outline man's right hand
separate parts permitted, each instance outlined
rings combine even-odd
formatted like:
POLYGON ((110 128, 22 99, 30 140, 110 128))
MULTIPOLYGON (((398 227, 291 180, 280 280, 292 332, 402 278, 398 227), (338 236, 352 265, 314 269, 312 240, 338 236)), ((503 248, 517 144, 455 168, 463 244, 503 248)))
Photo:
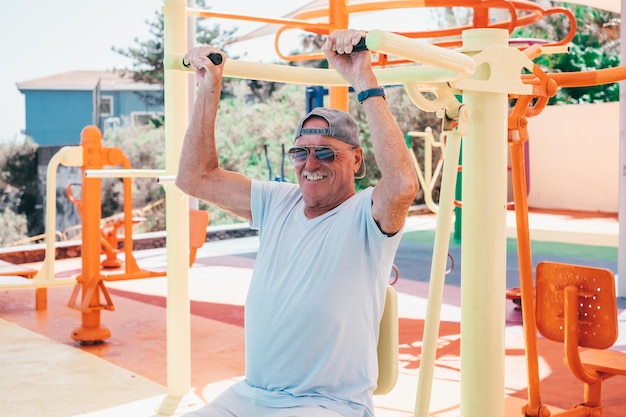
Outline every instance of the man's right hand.
POLYGON ((194 68, 197 82, 199 87, 205 87, 212 88, 217 84, 221 84, 226 57, 224 53, 215 47, 206 45, 195 47, 185 54, 183 58, 184 63, 194 68), (218 61, 215 54, 219 55, 222 59, 220 64, 216 65, 213 61, 218 61))
POLYGON ((330 65, 345 79, 351 84, 356 91, 362 91, 371 88, 379 87, 372 68, 370 52, 366 50, 353 51, 353 48, 358 44, 360 40, 366 38, 366 32, 360 30, 350 29, 345 30, 337 30, 331 33, 322 49, 330 65))

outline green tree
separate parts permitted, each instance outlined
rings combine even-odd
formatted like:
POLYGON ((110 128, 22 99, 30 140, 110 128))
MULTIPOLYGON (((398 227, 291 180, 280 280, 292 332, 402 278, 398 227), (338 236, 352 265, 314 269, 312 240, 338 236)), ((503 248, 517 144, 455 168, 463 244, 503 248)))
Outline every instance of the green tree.
POLYGON ((0 214, 0 247, 7 246, 27 237, 27 225, 25 216, 17 214, 14 211, 7 207, 0 214))
POLYGON ((42 220, 39 210, 34 209, 39 195, 37 174, 37 145, 27 136, 25 139, 5 144, 0 147, 0 217, 0 221, 7 229, 3 234, 5 241, 12 239, 16 240, 24 237, 27 232, 32 236, 42 233, 42 220))
MULTIPOLYGON (((148 25, 151 38, 146 40, 134 39, 135 46, 123 48, 113 46, 111 50, 133 60, 132 68, 120 69, 121 74, 131 76, 135 82, 164 85, 164 69, 163 65, 164 51, 164 18, 161 10, 156 10, 151 20, 148 19, 144 22, 148 25)), ((224 50, 227 48, 227 44, 232 38, 237 29, 225 30, 218 24, 211 26, 206 25, 207 18, 196 18, 196 39, 197 43, 214 45, 224 50)), ((154 95, 138 93, 145 102, 150 105, 163 104, 163 91, 155 97, 154 95)), ((199 8, 206 8, 204 0, 198 0, 197 3, 199 8)))
POLYGON ((164 50, 163 46, 164 32, 164 20, 161 11, 155 11, 152 21, 147 19, 145 22, 153 38, 146 40, 133 39, 137 46, 125 48, 112 47, 113 51, 122 55, 134 61, 132 69, 125 69, 121 70, 122 74, 127 75, 131 75, 134 81, 151 84, 163 84, 163 77, 164 71, 163 64, 164 50))
MULTIPOLYGON (((619 65, 619 37, 615 37, 615 23, 619 16, 613 13, 586 6, 574 5, 567 3, 559 3, 564 7, 572 11, 576 19, 577 29, 569 52, 564 54, 542 55, 536 58, 534 62, 547 72, 584 72, 614 67, 619 65)), ((566 87, 560 88, 555 96, 551 97, 549 104, 561 103, 606 102, 619 100, 619 83, 611 83, 595 86, 570 88, 566 87)), ((570 29, 570 23, 564 14, 552 14, 533 25, 517 29, 511 37, 525 37, 555 41, 565 38, 570 29)))

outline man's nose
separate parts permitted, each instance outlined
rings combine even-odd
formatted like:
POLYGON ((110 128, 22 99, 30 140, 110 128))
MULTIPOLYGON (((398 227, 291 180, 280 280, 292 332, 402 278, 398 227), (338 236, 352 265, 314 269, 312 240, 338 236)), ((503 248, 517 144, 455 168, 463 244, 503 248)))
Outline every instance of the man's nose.
POLYGON ((320 166, 320 164, 319 160, 315 157, 314 152, 314 150, 310 150, 310 151, 307 156, 307 158, 305 162, 305 167, 310 170, 314 168, 316 168, 320 166))

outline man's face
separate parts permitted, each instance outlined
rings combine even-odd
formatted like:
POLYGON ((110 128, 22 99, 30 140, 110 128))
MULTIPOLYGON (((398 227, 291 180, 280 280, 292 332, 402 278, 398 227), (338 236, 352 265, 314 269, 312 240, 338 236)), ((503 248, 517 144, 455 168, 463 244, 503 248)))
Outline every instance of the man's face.
MULTIPOLYGON (((314 135, 303 135, 297 139, 295 147, 307 147, 309 152, 306 160, 293 162, 305 204, 310 214, 319 215, 333 209, 355 193, 354 175, 362 162, 362 151, 360 147, 355 148, 351 145, 330 136, 314 135), (329 153, 318 150, 319 159, 315 156, 315 147, 329 147, 335 151, 334 158, 324 159, 329 153)), ((304 127, 311 128, 321 128, 329 126, 323 118, 313 117, 304 123, 304 127)))

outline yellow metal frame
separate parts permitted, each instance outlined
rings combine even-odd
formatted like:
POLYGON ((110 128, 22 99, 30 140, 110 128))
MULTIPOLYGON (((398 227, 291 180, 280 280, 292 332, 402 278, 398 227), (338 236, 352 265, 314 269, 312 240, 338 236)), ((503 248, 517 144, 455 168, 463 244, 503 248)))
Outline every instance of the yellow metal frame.
MULTIPOLYGON (((444 83, 463 92, 466 107, 460 112, 458 104, 450 100, 449 114, 456 118, 463 112, 467 136, 463 164, 466 169, 464 180, 464 242, 463 269, 464 281, 462 313, 462 355, 465 359, 462 371, 462 415, 493 413, 498 416, 503 414, 504 371, 503 366, 504 293, 502 277, 505 273, 505 246, 507 102, 508 94, 531 94, 532 87, 521 82, 520 77, 523 68, 532 68, 532 62, 517 50, 509 51, 507 29, 463 30, 463 53, 425 44, 405 36, 379 31, 369 31, 366 41, 369 49, 383 55, 399 55, 402 60, 424 63, 425 65, 375 70, 381 84, 401 82, 415 98, 423 84, 444 83), (475 380, 488 381, 487 385, 474 384, 475 380)), ((190 46, 185 43, 186 16, 195 15, 253 20, 298 27, 298 22, 201 12, 186 9, 183 0, 166 0, 164 9, 165 21, 165 41, 166 140, 168 144, 168 154, 177 159, 184 134, 187 114, 184 80, 175 75, 183 73, 182 56, 190 46)), ((176 301, 168 306, 168 394, 159 412, 174 412, 184 396, 189 395, 189 343, 188 322, 187 275, 174 264, 168 264, 168 275, 172 283, 168 297, 176 301)), ((223 74, 230 77, 329 86, 331 107, 347 110, 347 84, 333 71, 300 68, 227 60, 223 74)), ((320 25, 311 31, 318 33, 347 28, 351 10, 344 0, 330 0, 328 9, 309 13, 325 13, 329 18, 328 26, 320 25)), ((527 2, 497 2, 469 1, 467 6, 476 8, 475 24, 486 28, 489 24, 486 9, 499 5, 504 8, 529 7, 534 11, 519 21, 537 18, 537 6, 527 2)), ((394 7, 448 6, 446 1, 371 2, 372 10, 394 7)), ((187 227, 168 228, 168 250, 182 240, 187 227)), ((427 415, 430 397, 416 405, 416 415, 427 415)), ((179 192, 169 182, 166 186, 169 204, 171 192, 179 202, 179 192)), ((442 288, 445 260, 442 268, 432 268, 442 277, 436 277, 442 288)), ((515 17, 506 27, 511 30, 518 22, 516 13, 512 13, 515 17)), ((427 392, 432 381, 426 380, 419 392, 427 392)), ((451 217, 453 199, 448 198, 446 210, 451 217)), ((443 249, 447 248, 447 233, 438 244, 443 249)), ((176 169, 175 163, 167 166, 168 175, 173 174, 176 169)), ((432 257, 448 260, 446 251, 432 257)), ((299 28, 311 27, 311 23, 303 20, 299 28)), ((450 226, 444 219, 439 232, 450 226)), ((456 144, 447 149, 454 153, 459 148, 456 144)), ((422 370, 433 365, 422 361, 422 370)), ((437 302, 438 294, 433 294, 435 311, 437 302)), ((436 337, 437 328, 431 326, 431 333, 436 337)))
MULTIPOLYGON (((523 411, 529 416, 546 415, 539 397, 534 309, 527 213, 521 144, 525 141, 525 118, 540 112, 546 97, 556 92, 556 86, 594 85, 626 79, 626 66, 582 74, 542 74, 530 59, 553 48, 562 49, 575 35, 575 23, 566 38, 547 46, 522 49, 509 46, 508 34, 516 27, 534 22, 549 14, 562 13, 572 22, 572 13, 560 8, 546 10, 531 1, 469 0, 461 5, 475 9, 473 26, 445 31, 394 33, 372 30, 367 35, 367 47, 379 56, 375 72, 381 84, 402 83, 416 105, 426 111, 440 111, 448 137, 445 158, 453 163, 444 164, 427 315, 415 415, 425 417, 428 411, 452 213, 454 187, 460 141, 464 138, 462 306, 461 331, 462 335, 461 416, 501 416, 504 412, 504 287, 506 239, 505 233, 507 137, 512 152, 520 263, 521 293, 529 370, 529 404, 523 411), (511 11, 511 21, 490 24, 489 8, 501 8, 511 11), (416 40, 421 37, 437 37, 463 35, 459 40, 428 44, 416 40), (440 99, 430 102, 423 100, 420 92, 438 85, 440 99), (518 112, 508 116, 508 98, 518 98, 518 112), (395 63, 422 64, 385 69, 395 63), (463 94, 463 107, 453 96, 463 94), (462 45, 457 52, 443 47, 462 45), (530 106, 529 102, 538 97, 540 105, 530 106), (524 68, 532 73, 521 76, 524 68)), ((378 1, 350 4, 345 0, 329 0, 328 8, 304 11, 290 20, 217 13, 188 8, 184 0, 165 0, 163 8, 165 31, 164 59, 166 170, 84 170, 84 177, 96 183, 101 176, 161 178, 166 194, 168 303, 167 314, 167 394, 158 410, 160 414, 171 415, 199 404, 190 389, 190 320, 188 286, 189 199, 170 180, 176 175, 181 147, 187 124, 189 96, 188 79, 181 58, 189 48, 187 31, 188 17, 209 16, 219 18, 256 21, 281 25, 276 42, 285 30, 296 28, 322 34, 348 27, 350 14, 393 8, 459 6, 458 0, 378 1), (306 19, 328 16, 328 23, 314 23, 306 19)), ((224 76, 291 83, 330 86, 330 107, 348 110, 348 85, 332 69, 322 70, 228 60, 224 69, 224 76)), ((46 228, 46 256, 42 268, 27 288, 43 288, 56 285, 73 285, 76 281, 54 279, 54 228, 46 228)), ((84 166, 84 159, 89 157, 82 147, 63 147, 48 165, 47 201, 55 200, 55 170, 59 165, 84 166)), ((85 268, 81 282, 98 282, 86 287, 80 304, 84 315, 103 309, 95 295, 104 291, 99 272, 85 268)), ((104 333, 96 316, 88 316, 81 333, 104 333)), ((55 224, 55 207, 46 211, 46 225, 55 224)), ((84 201, 96 199, 84 194, 84 201)), ((22 284, 12 283, 14 289, 22 284)))

